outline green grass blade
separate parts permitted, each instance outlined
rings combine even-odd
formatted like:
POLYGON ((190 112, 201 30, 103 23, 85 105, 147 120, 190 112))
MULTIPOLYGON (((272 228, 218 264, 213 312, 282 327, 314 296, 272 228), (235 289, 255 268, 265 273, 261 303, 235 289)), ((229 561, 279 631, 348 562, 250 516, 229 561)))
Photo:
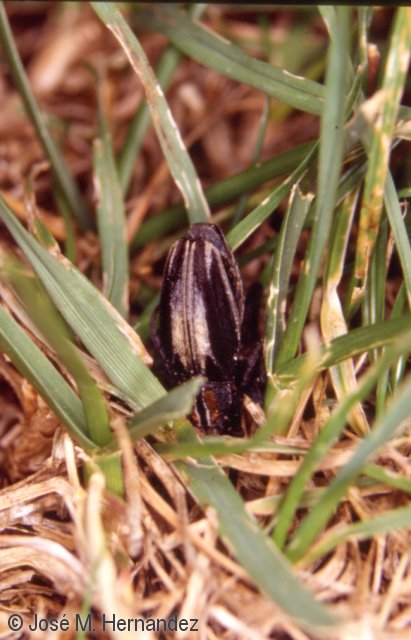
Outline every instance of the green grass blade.
POLYGON ((124 19, 115 5, 107 2, 90 2, 99 17, 116 38, 124 50, 132 66, 139 77, 144 87, 158 138, 172 175, 177 186, 182 194, 190 221, 192 223, 209 221, 209 209, 199 180, 193 164, 188 154, 178 129, 160 86, 149 64, 146 56, 137 38, 124 19))
MULTIPOLYGON (((338 336, 346 334, 348 330, 339 295, 339 286, 344 273, 348 240, 358 198, 358 189, 352 191, 338 209, 326 264, 321 311, 321 329, 326 345, 338 336)), ((333 386, 338 400, 344 398, 356 385, 355 369, 352 359, 348 359, 343 362, 329 369, 333 386)), ((349 423, 355 432, 361 435, 368 431, 368 424, 366 416, 360 403, 352 409, 349 418, 349 423)))
MULTIPOLYGON (((310 141, 263 162, 259 165, 240 172, 209 187, 204 192, 211 207, 215 207, 226 203, 238 197, 263 183, 294 171, 312 149, 315 143, 310 141)), ((142 247, 150 241, 177 229, 185 224, 187 216, 183 205, 173 205, 160 213, 145 220, 139 230, 131 245, 132 250, 142 247)))
MULTIPOLYGON (((385 215, 381 222, 373 256, 372 255, 370 274, 362 309, 366 324, 379 322, 385 318, 385 290, 387 278, 387 274, 386 261, 389 254, 388 247, 388 225, 385 215)), ((389 372, 388 370, 383 373, 378 382, 376 393, 376 416, 378 417, 385 409, 387 396, 390 391, 388 384, 389 372)), ((376 350, 369 355, 371 363, 379 357, 379 351, 376 350)))
MULTIPOLYGON (((212 467, 212 458, 204 457, 197 461, 196 465, 179 462, 175 465, 189 480, 189 487, 203 506, 212 506, 218 510, 219 518, 219 529, 224 538, 229 544, 234 554, 261 590, 277 602, 282 609, 306 627, 331 625, 335 622, 324 606, 315 600, 311 594, 302 586, 284 557, 264 534, 255 521, 247 514, 243 501, 226 476, 218 469, 212 467)), ((196 442, 192 430, 181 426, 178 430, 178 440, 183 443, 196 442)))
MULTIPOLYGON (((387 320, 376 324, 355 329, 346 334, 334 339, 331 343, 321 349, 321 357, 318 363, 317 372, 321 371, 346 359, 354 357, 371 350, 388 346, 401 334, 406 333, 410 325, 411 315, 405 315, 387 320)), ((280 387, 287 386, 298 378, 305 365, 308 354, 304 354, 276 371, 275 378, 280 387)))
MULTIPOLYGON (((141 104, 133 120, 130 125, 125 137, 125 142, 121 151, 118 162, 118 169, 123 195, 126 195, 131 180, 135 164, 145 136, 151 121, 150 109, 146 100, 141 104)), ((174 47, 170 46, 161 57, 155 69, 155 74, 159 84, 165 93, 171 81, 172 77, 177 69, 181 59, 181 54, 174 47)))
POLYGON ((96 446, 86 435, 88 427, 83 407, 79 398, 42 352, 27 335, 19 325, 7 312, 4 308, 0 305, 0 348, 10 359, 20 372, 37 390, 54 412, 66 426, 73 438, 90 454, 95 450, 96 446))
POLYGON ((251 212, 227 234, 226 240, 232 249, 237 249, 271 214, 281 202, 288 194, 292 188, 300 179, 310 165, 316 154, 316 146, 311 150, 294 172, 251 212))
POLYGON ((325 247, 329 237, 333 214, 337 199, 338 184, 343 156, 344 142, 343 134, 346 63, 348 52, 348 8, 337 7, 338 19, 334 22, 335 30, 334 36, 331 40, 327 65, 325 103, 321 124, 318 176, 318 190, 316 200, 315 215, 305 262, 299 282, 288 324, 277 360, 277 367, 293 358, 298 347, 322 260, 325 247))
POLYGON ((70 212, 70 210, 65 199, 61 194, 58 188, 56 188, 54 194, 58 210, 60 213, 64 221, 65 231, 65 243, 64 241, 65 253, 67 259, 76 264, 76 252, 75 235, 73 221, 70 212))
POLYGON ((366 94, 367 86, 368 58, 368 46, 369 38, 368 34, 370 25, 373 17, 373 8, 370 6, 360 6, 358 9, 358 52, 360 65, 363 66, 365 73, 364 73, 362 90, 364 95, 366 94))
POLYGON ((73 179, 66 166, 62 156, 48 130, 31 88, 13 38, 3 2, 0 2, 0 38, 10 69, 14 81, 20 92, 26 110, 36 130, 39 139, 50 162, 56 182, 68 204, 72 213, 84 229, 92 228, 92 220, 85 204, 73 179))
POLYGON ((235 438, 216 436, 205 436, 200 441, 191 443, 165 444, 156 444, 154 449, 170 460, 189 457, 198 458, 206 455, 219 456, 242 453, 249 451, 255 451, 276 452, 280 454, 295 455, 305 455, 306 450, 301 448, 268 442, 263 443, 259 442, 255 443, 253 439, 235 438))
POLYGON ((287 555, 293 561, 298 560, 318 534, 336 509, 340 501, 350 486, 358 476, 366 463, 380 448, 390 440, 403 421, 407 419, 411 412, 411 380, 408 380, 401 388, 384 414, 377 421, 369 435, 361 442, 350 460, 344 468, 340 470, 323 495, 320 503, 314 507, 295 533, 291 542, 287 548, 287 555))
MULTIPOLYGON (((270 99, 266 97, 264 104, 259 126, 258 129, 251 161, 251 166, 255 166, 257 164, 260 157, 264 141, 265 134, 269 123, 270 107, 270 99)), ((235 226, 242 218, 246 210, 249 193, 245 191, 242 195, 237 205, 232 219, 231 226, 235 226)))
MULTIPOLYGON (((195 397, 204 381, 202 377, 197 377, 190 380, 173 389, 164 396, 138 413, 127 422, 127 426, 131 440, 135 442, 144 438, 158 430, 162 426, 174 421, 185 418, 191 411, 195 397)), ((104 452, 108 452, 118 450, 117 442, 105 448, 104 452)))
POLYGON ((409 308, 411 309, 411 249, 407 231, 402 214, 395 187, 391 174, 388 173, 385 185, 384 197, 387 216, 395 239, 396 246, 402 269, 409 308))
MULTIPOLYGON (((402 355, 393 366, 391 371, 390 384, 391 390, 394 392, 403 379, 406 371, 406 357, 402 355)), ((392 310, 391 317, 396 318, 404 314, 407 303, 406 299, 405 286, 403 282, 397 294, 392 310)))
POLYGON ((383 204, 384 190, 387 175, 391 143, 407 72, 411 48, 411 29, 410 10, 405 7, 397 8, 392 31, 389 41, 389 47, 381 90, 363 105, 365 112, 370 111, 373 121, 372 133, 369 148, 369 159, 368 170, 366 175, 360 217, 355 266, 356 287, 353 293, 353 304, 363 296, 368 275, 371 257, 378 232, 383 204))
POLYGON ((189 17, 173 5, 157 4, 148 8, 144 7, 139 14, 139 24, 144 24, 150 28, 165 34, 175 46, 186 54, 202 64, 206 61, 206 65, 235 80, 249 85, 283 102, 303 111, 319 115, 323 107, 323 86, 315 82, 292 74, 271 64, 249 57, 238 47, 207 30, 199 24, 194 23, 189 17))
MULTIPOLYGON (((385 286, 387 278, 386 266, 388 246, 388 229, 387 220, 383 219, 380 225, 379 232, 371 262, 370 277, 370 282, 367 288, 367 294, 364 300, 363 311, 364 324, 374 324, 384 319, 385 315, 385 286)), ((378 357, 378 352, 375 352, 374 357, 378 357)))
POLYGON ((411 479, 392 472, 381 467, 376 464, 365 464, 363 471, 364 475, 376 481, 381 484, 386 484, 391 487, 398 489, 407 493, 411 493, 411 479))
MULTIPOLYGON (((139 153, 146 132, 151 121, 150 110, 146 101, 143 101, 130 125, 125 137, 125 142, 121 151, 118 162, 118 170, 123 193, 124 196, 128 189, 137 157, 139 153)), ((174 74, 177 69, 181 59, 181 53, 171 45, 162 55, 155 69, 155 74, 160 85, 164 92, 167 90, 174 74)), ((202 4, 195 4, 190 7, 189 11, 197 18, 204 12, 206 5, 202 4)))
POLYGON ((158 305, 160 301, 160 292, 156 293, 150 301, 150 302, 146 304, 144 311, 141 313, 137 322, 134 327, 135 330, 143 341, 149 340, 151 333, 151 318, 153 313, 155 309, 158 305))
POLYGON ((409 529, 411 525, 411 507, 407 506, 386 511, 381 514, 363 522, 359 522, 339 529, 338 532, 332 531, 328 534, 308 551, 304 559, 306 563, 310 563, 326 555, 337 546, 349 540, 361 540, 374 539, 379 536, 390 533, 396 530, 409 529))
POLYGON ((303 194, 298 184, 293 189, 287 211, 283 220, 273 263, 273 267, 266 308, 265 353, 266 370, 269 374, 273 374, 275 358, 283 334, 285 321, 285 308, 290 276, 298 242, 310 205, 314 196, 312 193, 303 194))
POLYGON ((97 197, 97 222, 102 254, 102 260, 104 291, 105 296, 124 318, 128 313, 128 287, 129 283, 128 270, 128 247, 126 235, 126 224, 125 211, 121 187, 114 156, 110 132, 104 110, 102 87, 98 87, 99 115, 99 138, 94 141, 93 149, 94 181, 97 197))

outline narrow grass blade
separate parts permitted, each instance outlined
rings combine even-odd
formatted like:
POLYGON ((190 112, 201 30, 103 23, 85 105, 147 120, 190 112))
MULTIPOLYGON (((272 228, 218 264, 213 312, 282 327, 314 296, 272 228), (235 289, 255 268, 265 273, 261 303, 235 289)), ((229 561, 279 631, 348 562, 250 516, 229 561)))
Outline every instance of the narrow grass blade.
POLYGON ((3 2, 0 2, 0 38, 14 81, 20 92, 26 110, 36 130, 39 139, 49 160, 57 183, 73 214, 84 229, 92 228, 91 217, 75 183, 65 164, 62 156, 48 130, 31 88, 13 38, 3 2))
MULTIPOLYGON (((260 157, 263 145, 265 135, 269 121, 270 109, 270 99, 266 97, 257 134, 254 148, 251 160, 251 166, 255 166, 257 163, 260 157)), ((249 193, 245 191, 242 195, 236 207, 231 224, 235 226, 242 218, 246 209, 249 193)))
POLYGON ((201 63, 206 62, 208 66, 235 80, 249 85, 283 102, 303 111, 319 115, 323 107, 323 87, 315 82, 292 74, 271 64, 249 57, 238 47, 194 22, 185 14, 173 5, 158 4, 144 9, 139 13, 139 22, 150 28, 165 34, 173 44, 187 55, 201 63))
MULTIPOLYGON (((214 467, 211 458, 204 457, 199 459, 195 465, 181 462, 175 463, 178 470, 188 478, 189 486, 202 506, 213 506, 219 514, 219 530, 237 558, 255 582, 257 586, 276 602, 287 613, 306 627, 330 626, 336 623, 325 607, 314 599, 312 595, 302 586, 284 557, 265 535, 255 521, 247 514, 243 501, 223 472, 214 467)), ((192 430, 181 426, 177 432, 178 440, 183 443, 196 442, 192 430)))
POLYGON ((143 408, 165 393, 163 388, 141 359, 146 352, 137 335, 95 287, 72 265, 62 256, 54 257, 36 242, 20 224, 0 197, 0 217, 22 250, 66 321, 100 365, 114 385, 120 389, 133 407, 143 408))
POLYGON ((65 233, 65 240, 64 245, 66 258, 76 265, 76 249, 74 229, 73 221, 70 212, 70 210, 65 198, 61 194, 58 188, 56 188, 54 194, 58 210, 60 213, 64 221, 65 233))
MULTIPOLYGON (((215 207, 226 203, 240 196, 244 193, 266 182, 287 174, 295 170, 311 151, 315 143, 309 142, 301 145, 263 162, 259 165, 240 172, 213 185, 205 190, 205 195, 211 207, 215 207)), ((186 214, 183 204, 172 206, 160 213, 145 220, 139 230, 131 245, 132 250, 145 246, 147 242, 173 231, 184 225, 186 218, 186 214)))
POLYGON ((338 473, 325 492, 319 504, 315 506, 297 530, 287 549, 287 555, 293 562, 302 557, 308 547, 324 526, 338 506, 339 502, 355 479, 357 478, 365 464, 379 449, 391 439, 394 433, 400 426, 402 422, 408 418, 411 412, 411 380, 408 380, 402 387, 389 407, 376 423, 367 437, 362 441, 346 466, 338 473))
POLYGON ((104 293, 109 301, 124 318, 128 315, 128 247, 127 243, 125 211, 120 182, 115 161, 110 133, 104 109, 104 102, 102 92, 103 88, 99 85, 98 90, 99 118, 99 138, 94 141, 93 149, 94 181, 97 197, 97 215, 98 231, 101 245, 104 293))
MULTIPOLYGON (((401 356, 392 368, 390 382, 391 389, 394 392, 403 379, 406 371, 406 356, 401 356)), ((391 317, 396 318, 400 317, 404 314, 407 303, 406 298, 404 281, 399 290, 393 306, 391 317)))
POLYGON ((411 493, 411 478, 403 476, 385 469, 375 464, 370 463, 365 465, 363 469, 364 475, 371 479, 408 493, 411 493))
MULTIPOLYGON (((385 305, 385 295, 387 280, 387 261, 389 260, 391 252, 388 242, 388 225, 385 215, 381 222, 375 247, 371 262, 371 267, 362 308, 363 316, 366 324, 376 323, 384 319, 386 314, 385 305)), ((387 369, 379 379, 376 391, 376 396, 375 405, 377 418, 385 410, 387 397, 390 392, 388 383, 389 379, 389 372, 387 369)), ((379 358, 380 353, 378 349, 369 354, 370 361, 372 362, 379 358)))
MULTIPOLYGON (((125 142, 121 151, 118 163, 118 170, 123 193, 124 196, 128 189, 137 157, 139 153, 146 132, 151 121, 150 110, 148 104, 144 101, 139 108, 133 120, 130 125, 125 137, 125 142)), ((166 91, 179 64, 181 59, 181 53, 170 45, 162 55, 155 69, 155 74, 162 89, 166 91)), ((207 6, 203 4, 196 4, 191 6, 189 10, 194 16, 199 18, 207 6)))
POLYGON ((396 530, 409 529, 411 525, 411 507, 407 506, 389 510, 364 522, 360 522, 341 528, 337 531, 332 531, 328 534, 308 551, 304 558, 305 563, 310 563, 326 555, 336 547, 341 544, 349 540, 365 540, 384 535, 396 530))
POLYGON ((361 209, 355 266, 356 287, 353 292, 352 304, 363 297, 371 258, 379 227, 383 203, 384 189, 387 174, 390 152, 390 147, 399 108, 399 103, 403 92, 411 49, 411 9, 404 7, 397 9, 392 31, 389 41, 389 48, 385 66, 384 76, 381 89, 362 106, 366 118, 369 111, 372 122, 372 133, 369 148, 369 163, 365 183, 361 209))
POLYGON ((145 54, 137 38, 121 15, 117 7, 107 2, 91 2, 92 6, 99 17, 120 43, 142 83, 146 92, 147 102, 151 110, 154 126, 165 157, 176 184, 183 196, 188 215, 191 223, 209 221, 209 209, 199 180, 193 164, 188 154, 161 88, 149 64, 145 54))
POLYGON ((201 439, 201 441, 192 443, 164 444, 156 444, 155 449, 169 460, 179 459, 189 457, 197 458, 208 455, 217 456, 244 453, 251 450, 255 451, 274 452, 291 456, 300 455, 305 455, 306 450, 291 446, 271 442, 257 443, 252 439, 207 436, 201 439))
MULTIPOLYGON (((338 287, 343 276, 348 240, 358 196, 358 190, 354 190, 347 198, 337 211, 338 216, 335 222, 333 235, 328 255, 326 268, 324 276, 324 289, 321 310, 321 330, 326 344, 338 336, 346 334, 348 330, 338 292, 338 287)), ((343 398, 356 387, 356 380, 353 359, 348 359, 329 370, 338 401, 343 398)), ((368 431, 368 424, 366 416, 360 403, 352 409, 348 419, 349 423, 360 436, 368 431)))
MULTIPOLYGON (((164 396, 138 413, 131 419, 127 422, 127 426, 131 440, 134 442, 146 437, 168 423, 185 418, 191 411, 195 397, 204 381, 200 376, 192 379, 173 389, 164 396)), ((117 443, 114 443, 108 447, 104 448, 105 453, 117 450, 117 443)))
MULTIPOLYGON (((321 349, 321 357, 318 363, 317 372, 335 365, 348 358, 352 358, 370 350, 385 347, 393 343, 400 334, 406 334, 410 326, 411 316, 405 313, 405 315, 372 325, 355 329, 346 334, 334 339, 331 343, 321 349)), ((304 354, 276 371, 275 378, 280 388, 284 386, 287 387, 297 379, 304 367, 308 355, 304 354)))
MULTIPOLYGON (((360 64, 367 70, 368 65, 368 32, 373 16, 373 8, 370 6, 360 6, 358 9, 358 48, 360 64)), ((363 92, 366 93, 366 74, 363 81, 363 92)))
MULTIPOLYGON (((144 101, 140 106, 133 120, 130 125, 125 137, 125 142, 121 151, 118 163, 118 169, 123 195, 126 194, 130 183, 137 158, 147 131, 151 121, 150 109, 147 101, 144 101)), ((165 93, 171 81, 173 74, 177 69, 181 59, 181 54, 174 47, 170 46, 161 57, 155 69, 155 74, 159 84, 165 93)))
POLYGON ((96 446, 87 436, 87 422, 83 407, 79 398, 47 358, 3 307, 0 305, 0 348, 10 359, 23 376, 33 385, 58 417, 62 420, 71 435, 89 454, 96 450, 96 446))
POLYGON ((158 305, 160 301, 160 291, 154 295, 150 302, 145 305, 144 311, 140 315, 138 321, 134 327, 136 331, 142 340, 145 341, 149 339, 151 334, 151 318, 153 313, 155 309, 158 305))
POLYGON ((314 219, 306 258, 299 282, 288 324, 277 360, 277 367, 293 359, 298 347, 322 260, 325 247, 329 237, 334 210, 337 199, 337 192, 344 147, 344 138, 343 134, 346 63, 348 52, 348 8, 337 7, 338 19, 334 21, 335 32, 330 44, 327 66, 325 104, 321 124, 318 176, 318 189, 314 219))
POLYGON ((394 183, 391 174, 388 173, 385 184, 384 197, 386 213, 395 239, 396 247, 401 264, 408 303, 409 308, 411 309, 411 251, 410 242, 407 231, 401 211, 394 183))
POLYGON ((298 185, 294 185, 290 198, 290 202, 282 224, 274 259, 266 309, 265 350, 266 373, 273 374, 275 358, 285 327, 285 312, 286 300, 288 292, 289 280, 297 246, 307 213, 314 196, 312 193, 303 194, 298 185))
MULTIPOLYGON (((384 216, 381 222, 374 252, 372 257, 369 282, 364 300, 363 309, 363 314, 364 324, 374 324, 384 319, 385 315, 385 289, 387 277, 386 266, 387 261, 390 257, 388 250, 388 226, 387 221, 384 216)), ((373 354, 370 354, 371 358, 378 358, 378 351, 373 354)))
POLYGON ((292 188, 300 179, 310 165, 316 154, 316 146, 308 154, 294 172, 264 200, 228 233, 226 238, 228 243, 233 250, 238 248, 260 225, 263 221, 267 219, 275 209, 288 194, 292 188))

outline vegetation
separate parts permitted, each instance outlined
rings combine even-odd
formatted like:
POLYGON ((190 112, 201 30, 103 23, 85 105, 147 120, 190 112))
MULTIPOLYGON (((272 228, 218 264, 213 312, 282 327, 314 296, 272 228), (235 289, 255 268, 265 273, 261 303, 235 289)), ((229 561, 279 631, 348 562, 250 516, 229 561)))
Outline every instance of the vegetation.
POLYGON ((198 619, 199 632, 208 638, 347 638, 354 629, 375 638, 405 638, 410 612, 410 444, 411 382, 408 375, 411 346, 410 156, 409 64, 411 45, 411 10, 406 8, 198 5, 43 2, 0 4, 0 37, 3 54, 0 185, 0 296, 1 455, 0 618, 3 629, 10 628, 10 614, 21 614, 25 631, 36 614, 69 622, 70 637, 116 637, 125 630, 106 625, 104 616, 127 620, 198 619), (264 407, 246 403, 256 426, 248 438, 203 436, 186 419, 202 380, 197 378, 167 392, 151 370, 149 322, 158 299, 165 256, 171 244, 195 222, 218 222, 239 261, 247 291, 258 281, 265 291, 260 320, 267 379, 264 407), (90 628, 76 628, 76 613, 86 620, 90 612, 90 628))

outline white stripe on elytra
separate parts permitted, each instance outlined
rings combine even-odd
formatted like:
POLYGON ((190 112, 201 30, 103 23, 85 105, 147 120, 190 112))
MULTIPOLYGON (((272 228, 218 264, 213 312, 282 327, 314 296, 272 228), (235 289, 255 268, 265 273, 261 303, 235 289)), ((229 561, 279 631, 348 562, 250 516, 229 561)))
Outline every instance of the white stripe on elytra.
MULTIPOLYGON (((179 355, 181 362, 184 367, 189 368, 189 361, 187 357, 188 349, 186 322, 185 313, 184 313, 186 301, 185 272, 187 264, 187 259, 189 247, 189 242, 184 242, 184 252, 182 264, 182 271, 180 277, 176 280, 174 289, 175 299, 177 302, 171 310, 171 334, 172 348, 173 352, 179 355)), ((177 250, 172 255, 172 261, 170 264, 174 261, 177 250)))
POLYGON ((234 320, 234 325, 238 339, 240 341, 240 332, 242 320, 236 301, 233 294, 231 284, 227 275, 227 273, 220 254, 219 252, 215 251, 216 255, 216 262, 217 266, 220 276, 221 281, 223 284, 225 292, 229 300, 229 305, 228 305, 232 315, 232 319, 234 320))

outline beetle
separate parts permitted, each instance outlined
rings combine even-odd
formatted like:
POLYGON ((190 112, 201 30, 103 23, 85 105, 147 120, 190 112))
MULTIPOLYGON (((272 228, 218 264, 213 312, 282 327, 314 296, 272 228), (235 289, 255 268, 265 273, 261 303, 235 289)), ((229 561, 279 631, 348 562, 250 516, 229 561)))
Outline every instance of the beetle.
POLYGON ((191 226, 186 235, 173 244, 166 259, 159 305, 154 311, 151 321, 151 336, 155 351, 154 365, 160 378, 166 387, 172 387, 198 375, 206 376, 207 381, 200 389, 195 401, 191 417, 194 423, 209 434, 244 435, 242 409, 244 396, 250 387, 253 399, 261 400, 261 390, 264 380, 261 343, 244 346, 245 341, 242 334, 245 305, 242 280, 237 263, 219 227, 213 224, 199 223, 191 226))

